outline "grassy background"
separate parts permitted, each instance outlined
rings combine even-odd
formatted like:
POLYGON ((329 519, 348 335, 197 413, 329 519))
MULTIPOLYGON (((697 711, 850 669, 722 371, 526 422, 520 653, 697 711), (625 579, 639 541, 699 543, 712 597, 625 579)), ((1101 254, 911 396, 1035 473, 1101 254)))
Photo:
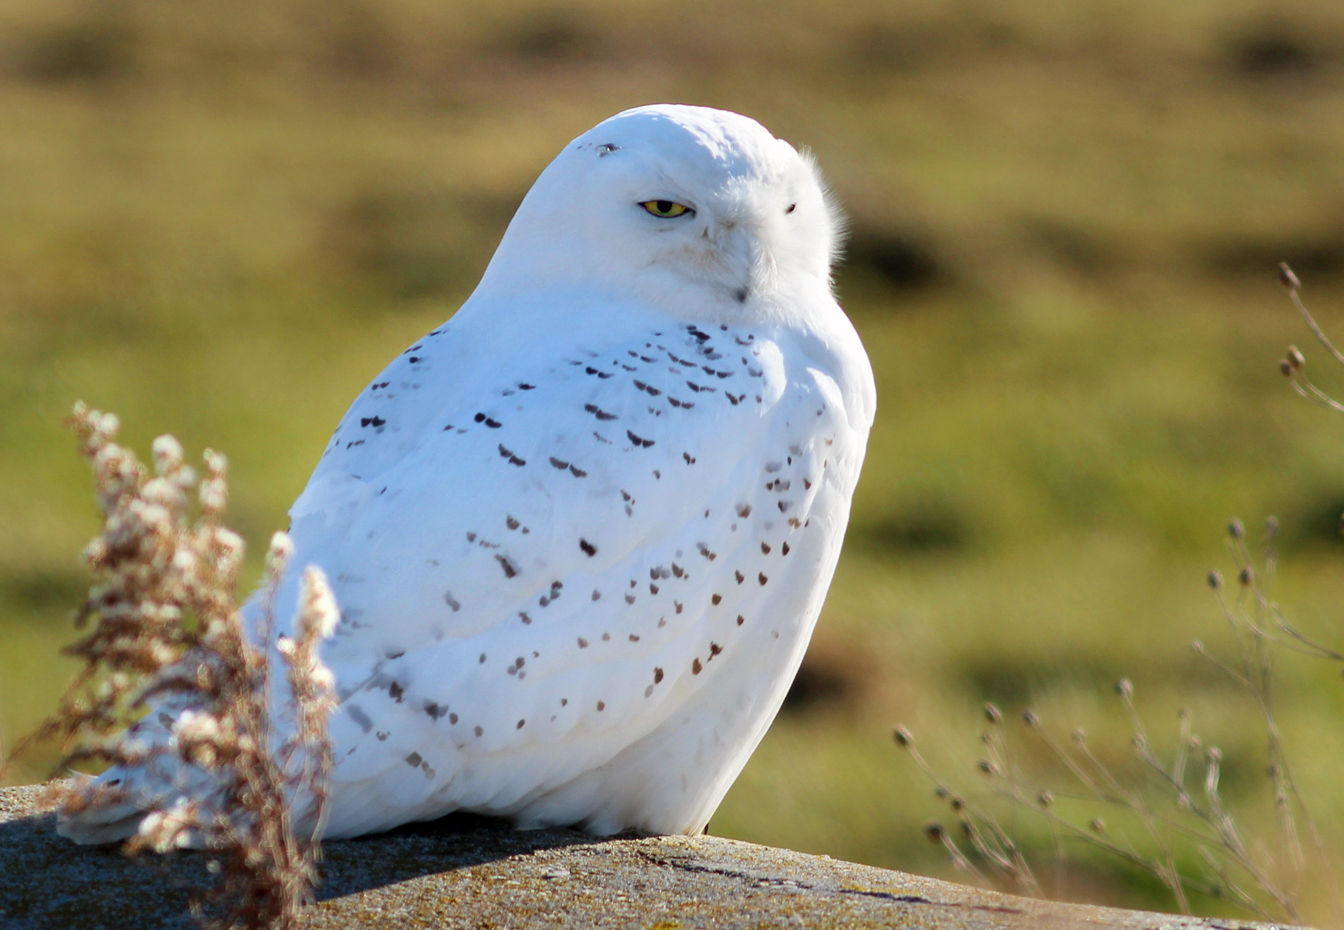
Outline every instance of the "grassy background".
MULTIPOLYGON (((919 827, 944 812, 888 735, 897 721, 911 726, 929 758, 973 788, 981 701, 1033 708, 1061 733, 1081 724, 1122 765, 1129 731, 1109 691, 1116 677, 1131 676, 1155 737, 1170 746, 1178 706, 1192 707, 1199 732, 1225 750, 1224 788, 1249 827, 1270 823, 1262 730, 1250 705, 1189 651, 1193 637, 1224 646, 1221 616, 1202 581, 1208 567, 1229 568, 1221 537, 1228 517, 1281 517, 1286 557, 1276 593, 1302 626, 1339 645, 1344 438, 1340 422, 1296 399, 1274 368, 1286 342, 1308 340, 1274 281, 1274 263, 1292 260, 1323 323, 1344 335, 1344 7, 1333 0, 990 0, 823 3, 374 0, 15 0, 0 7, 0 741, 7 746, 51 707, 71 667, 55 656, 86 578, 75 555, 96 526, 86 473, 59 423, 76 397, 119 413, 141 451, 158 431, 227 451, 233 464, 234 524, 259 549, 295 497, 344 407, 387 360, 450 313, 472 287, 519 198, 560 145, 610 113, 641 102, 680 101, 738 109, 817 154, 853 224, 838 288, 876 363, 881 404, 847 549, 799 689, 710 826, 716 833, 939 875, 950 869, 919 827)), ((1339 671, 1286 656, 1279 669, 1280 722, 1302 786, 1337 856, 1344 833, 1339 671)), ((1152 882, 1084 852, 1052 885, 1062 897, 1169 908, 1152 882)), ((15 783, 39 778, 52 756, 35 754, 7 776, 15 783)), ((1328 895, 1307 888, 1307 917, 1330 921, 1328 895)))

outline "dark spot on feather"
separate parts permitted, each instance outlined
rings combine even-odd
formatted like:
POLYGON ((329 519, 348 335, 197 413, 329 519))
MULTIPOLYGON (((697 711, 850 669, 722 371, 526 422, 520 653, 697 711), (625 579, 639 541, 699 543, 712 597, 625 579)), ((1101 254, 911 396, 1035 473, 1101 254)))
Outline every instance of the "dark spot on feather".
POLYGON ((372 731, 372 721, 362 709, 357 705, 348 703, 345 705, 347 714, 361 729, 365 733, 372 731))
POLYGON ((596 547, 585 539, 581 538, 579 541, 579 546, 581 549, 587 556, 592 557, 596 555, 597 551, 596 547))

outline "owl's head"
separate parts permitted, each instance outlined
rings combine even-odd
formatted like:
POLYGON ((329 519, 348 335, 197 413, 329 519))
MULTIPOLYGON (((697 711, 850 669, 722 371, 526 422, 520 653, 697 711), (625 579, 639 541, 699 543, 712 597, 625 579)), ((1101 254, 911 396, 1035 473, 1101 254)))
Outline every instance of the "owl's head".
POLYGON ((599 289, 614 296, 649 302, 671 313, 729 321, 777 315, 804 296, 829 295, 831 264, 837 251, 840 224, 811 159, 745 116, 703 107, 656 105, 623 111, 577 138, 546 168, 520 206, 482 283, 516 292, 531 282, 553 288, 599 289))

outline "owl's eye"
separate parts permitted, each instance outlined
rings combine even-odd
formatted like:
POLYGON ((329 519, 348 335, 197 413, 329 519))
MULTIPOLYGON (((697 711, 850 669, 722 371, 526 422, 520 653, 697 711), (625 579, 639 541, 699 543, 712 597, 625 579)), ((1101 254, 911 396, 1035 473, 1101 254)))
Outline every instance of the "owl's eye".
POLYGON ((662 218, 675 218, 689 213, 693 215, 694 210, 684 205, 668 200, 652 200, 639 204, 651 215, 662 218))

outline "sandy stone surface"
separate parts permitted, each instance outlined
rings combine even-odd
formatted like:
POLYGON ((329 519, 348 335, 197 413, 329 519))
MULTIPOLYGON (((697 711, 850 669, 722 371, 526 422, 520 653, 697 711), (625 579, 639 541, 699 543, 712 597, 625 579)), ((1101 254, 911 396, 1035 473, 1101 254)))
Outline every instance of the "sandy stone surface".
MULTIPOLYGON (((713 837, 624 837, 602 840, 571 830, 515 831, 479 818, 455 817, 381 836, 327 844, 323 883, 308 925, 315 928, 640 928, 644 930, 690 930, 694 928, 961 928, 967 930, 1053 930, 1057 928, 1107 928, 1111 930, 1269 930, 1273 925, 1235 920, 1210 920, 1034 901, 852 863, 713 837)), ((54 819, 37 811, 38 787, 0 789, 0 927, 4 930, 148 930, 195 927, 189 913, 190 890, 206 883, 205 857, 197 852, 129 859, 115 849, 77 847, 54 834, 54 819)))

